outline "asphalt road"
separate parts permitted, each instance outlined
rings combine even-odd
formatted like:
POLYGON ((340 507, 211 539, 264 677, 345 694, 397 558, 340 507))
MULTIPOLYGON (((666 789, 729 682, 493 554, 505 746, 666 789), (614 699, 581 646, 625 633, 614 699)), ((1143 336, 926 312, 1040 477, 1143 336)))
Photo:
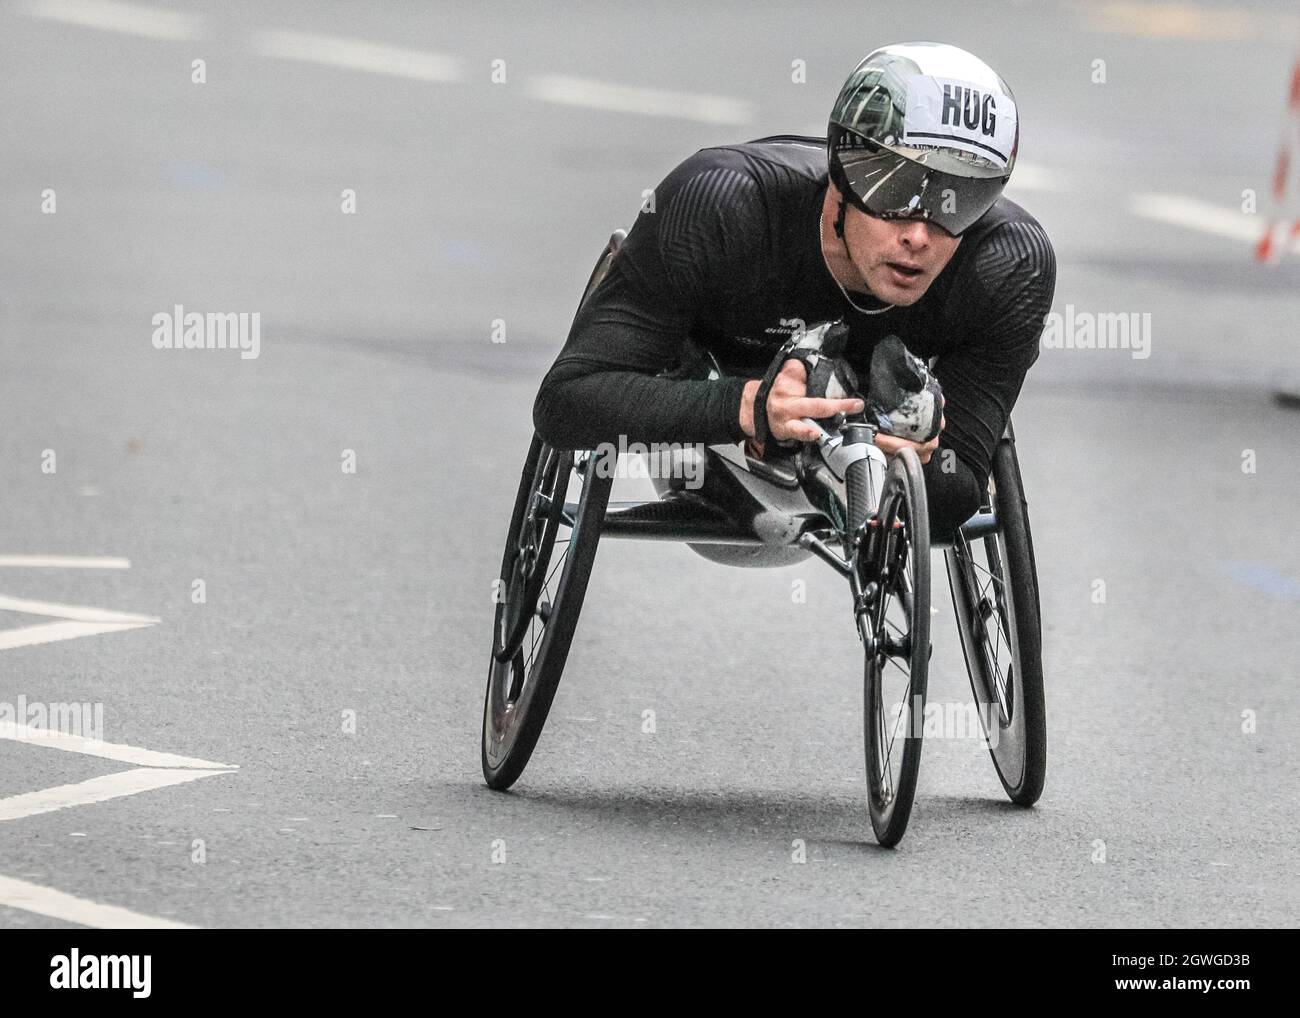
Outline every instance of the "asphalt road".
MULTIPOLYGON (((1298 415, 1272 402, 1273 387, 1299 383, 1300 260, 1258 266, 1249 241, 1262 227, 1299 18, 1289 4, 1264 5, 875 4, 865 26, 855 5, 445 5, 178 4, 167 13, 73 1, 0 5, 0 703, 101 703, 106 742, 135 749, 117 759, 0 737, 0 926, 119 925, 123 916, 204 926, 822 925, 1295 926, 1300 547, 1296 542, 1298 415), (937 36, 982 54, 1012 83, 1021 106, 1023 166, 1009 192, 1044 223, 1059 253, 1058 311, 1150 314, 1149 357, 1126 350, 1044 350, 1014 411, 1042 585, 1049 727, 1048 786, 1031 812, 1008 805, 984 749, 969 739, 927 741, 913 822, 898 850, 876 847, 863 801, 860 660, 841 581, 818 563, 762 572, 718 567, 680 547, 612 541, 602 545, 566 678, 533 761, 511 795, 482 785, 478 745, 495 575, 539 379, 559 346, 599 246, 678 160, 704 145, 783 132, 820 133, 838 81, 875 44, 937 36), (152 318, 175 307, 261 314, 260 353, 154 349, 152 318), (118 629, 18 646, 17 630, 59 620, 118 629), (360 41, 420 51, 398 75, 371 72, 360 41), (128 794, 123 771, 169 768, 206 775, 128 794), (13 556, 91 556, 96 568, 34 564, 13 556), (113 795, 41 811, 39 793, 71 803, 89 786, 113 795), (667 98, 592 83, 681 92, 667 98)), ((931 700, 970 698, 938 557, 931 700)))

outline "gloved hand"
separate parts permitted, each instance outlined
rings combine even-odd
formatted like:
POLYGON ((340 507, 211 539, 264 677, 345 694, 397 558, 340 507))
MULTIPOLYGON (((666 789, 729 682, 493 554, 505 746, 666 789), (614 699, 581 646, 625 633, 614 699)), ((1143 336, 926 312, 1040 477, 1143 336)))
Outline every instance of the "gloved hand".
POLYGON ((943 400, 941 387, 924 362, 909 352, 897 336, 891 335, 880 340, 873 352, 870 369, 869 389, 866 398, 868 418, 884 433, 923 444, 934 439, 941 430, 943 400))
MULTIPOLYGON (((823 324, 802 331, 791 337, 773 359, 755 397, 754 408, 755 439, 750 441, 759 449, 769 452, 778 447, 786 450, 797 448, 800 442, 794 439, 779 440, 770 434, 766 410, 767 399, 778 377, 784 378, 791 360, 799 361, 803 366, 804 397, 811 400, 859 401, 859 407, 864 403, 858 395, 858 380, 851 366, 840 355, 850 330, 841 322, 823 324)), ((835 424, 835 416, 816 419, 822 427, 829 429, 835 424)), ((854 409, 843 403, 848 411, 854 409)))

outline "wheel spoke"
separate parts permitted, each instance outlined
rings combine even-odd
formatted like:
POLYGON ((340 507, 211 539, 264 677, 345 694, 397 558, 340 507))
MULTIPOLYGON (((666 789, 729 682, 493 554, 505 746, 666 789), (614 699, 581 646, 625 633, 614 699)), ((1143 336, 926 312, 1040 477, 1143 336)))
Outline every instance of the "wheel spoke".
POLYGON ((984 557, 992 564, 996 563, 997 573, 983 566, 976 559, 968 541, 962 538, 965 562, 971 568, 968 578, 972 591, 972 603, 978 628, 976 634, 984 664, 983 670, 989 693, 996 698, 998 706, 1004 718, 1010 715, 1007 673, 1001 660, 1003 651, 1010 648, 1010 636, 1007 628, 1006 581, 1002 575, 1001 556, 985 544, 984 557))
POLYGON ((988 582, 984 587, 980 588, 982 592, 988 590, 992 585, 996 585, 1000 588, 1004 584, 1004 580, 999 576, 982 566, 971 556, 969 560, 973 568, 977 571, 985 574, 988 578, 988 582))
MULTIPOLYGON (((894 750, 899 741, 900 728, 903 733, 903 747, 906 752, 906 735, 912 723, 910 659, 906 668, 895 655, 878 654, 875 666, 882 699, 878 717, 880 770, 882 791, 888 801, 893 801, 895 791, 894 750), (900 674, 903 685, 900 709, 891 729, 887 729, 883 706, 883 693, 890 664, 900 674)), ((913 572, 914 563, 905 519, 896 533, 892 520, 883 560, 892 565, 892 584, 896 597, 892 599, 888 593, 881 594, 882 604, 878 614, 879 622, 876 631, 882 635, 891 632, 897 636, 900 644, 907 640, 911 632, 911 620, 915 611, 913 572), (888 616, 895 602, 903 619, 901 623, 888 616)))
POLYGON ((887 657, 886 660, 894 665, 902 675, 907 682, 909 691, 910 687, 911 673, 910 668, 904 668, 895 657, 887 657))
POLYGON ((562 566, 568 554, 569 546, 566 541, 564 548, 556 562, 543 582, 542 591, 549 593, 549 585, 556 573, 562 566))
POLYGON ((536 620, 536 616, 534 613, 530 618, 528 625, 529 651, 525 661, 525 667, 526 671, 530 671, 532 667, 534 657, 539 640, 534 634, 536 620))
POLYGON ((883 687, 878 680, 877 689, 877 722, 878 734, 877 765, 880 772, 880 792, 888 801, 892 801, 893 795, 893 776, 891 755, 888 750, 889 744, 885 727, 883 687))

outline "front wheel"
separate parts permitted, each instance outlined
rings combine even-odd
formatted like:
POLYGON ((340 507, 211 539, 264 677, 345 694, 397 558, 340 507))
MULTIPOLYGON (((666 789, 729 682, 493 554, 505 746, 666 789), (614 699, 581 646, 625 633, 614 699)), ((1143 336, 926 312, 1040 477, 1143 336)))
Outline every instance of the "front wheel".
POLYGON ((881 846, 894 846, 902 837, 909 821, 919 769, 930 650, 930 536, 924 479, 919 460, 911 449, 904 449, 891 460, 885 476, 878 510, 861 531, 854 563, 858 588, 858 622, 864 646, 864 738, 869 812, 876 837, 881 846))
POLYGON ((492 649, 484 708, 481 757, 483 773, 489 788, 508 789, 522 773, 536 745, 560 681, 584 599, 612 483, 612 472, 603 458, 586 453, 557 450, 534 436, 522 473, 498 584, 492 649), (571 475, 582 482, 577 505, 565 501, 571 475), (568 526, 567 540, 559 531, 568 526))

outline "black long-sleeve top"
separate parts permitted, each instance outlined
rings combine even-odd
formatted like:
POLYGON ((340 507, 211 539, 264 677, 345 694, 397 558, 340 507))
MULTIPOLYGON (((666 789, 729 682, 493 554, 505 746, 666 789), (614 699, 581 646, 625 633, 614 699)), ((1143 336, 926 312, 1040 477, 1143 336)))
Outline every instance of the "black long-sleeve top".
MULTIPOLYGON (((676 167, 654 191, 654 202, 639 214, 608 274, 576 316, 565 345, 540 386, 532 414, 538 434, 558 447, 584 448, 615 441, 728 443, 745 439, 738 416, 745 381, 760 376, 793 328, 843 317, 851 331, 844 353, 865 385, 873 346, 883 336, 896 333, 913 353, 930 359, 946 396, 946 427, 925 473, 934 534, 949 534, 977 508, 995 449, 1028 370, 1038 356, 1038 342, 1055 287, 1055 257, 1046 233, 1030 214, 1003 196, 965 235, 949 263, 916 304, 865 315, 848 302, 827 268, 821 250, 819 221, 828 179, 825 141, 817 138, 781 136, 700 150, 676 167), (687 336, 713 353, 729 376, 715 381, 656 377, 679 362, 687 336)), ((862 294, 854 299, 869 310, 886 306, 862 294)))

